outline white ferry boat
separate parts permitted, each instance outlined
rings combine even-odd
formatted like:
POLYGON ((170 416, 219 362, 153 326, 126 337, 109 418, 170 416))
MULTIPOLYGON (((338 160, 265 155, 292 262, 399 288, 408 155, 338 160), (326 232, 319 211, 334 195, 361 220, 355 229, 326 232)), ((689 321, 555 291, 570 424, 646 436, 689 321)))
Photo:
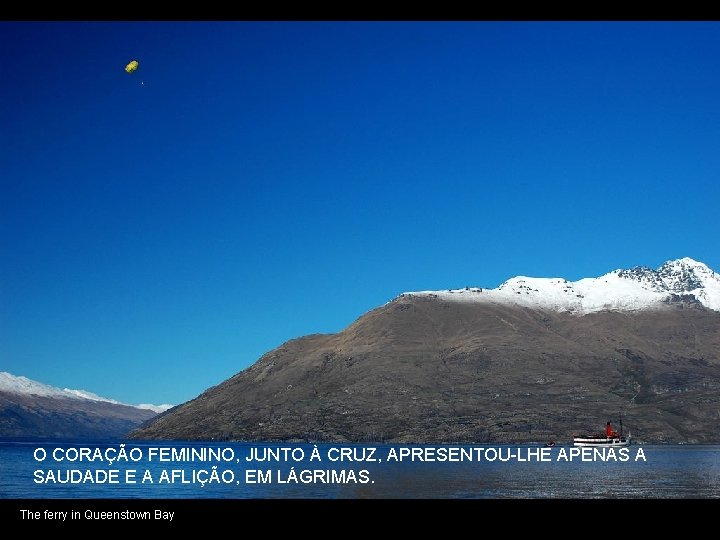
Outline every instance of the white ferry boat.
POLYGON ((622 435, 622 420, 620 424, 620 433, 612 429, 611 423, 608 420, 604 434, 584 435, 575 435, 573 438, 573 442, 574 446, 583 447, 624 447, 630 445, 630 436, 626 437, 622 435))

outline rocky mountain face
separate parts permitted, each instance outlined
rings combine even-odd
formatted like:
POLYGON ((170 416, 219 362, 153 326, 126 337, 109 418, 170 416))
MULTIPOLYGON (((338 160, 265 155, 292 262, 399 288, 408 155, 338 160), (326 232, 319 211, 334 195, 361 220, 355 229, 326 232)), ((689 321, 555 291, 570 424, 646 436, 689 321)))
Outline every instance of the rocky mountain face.
POLYGON ((553 278, 514 278, 496 289, 467 288, 455 291, 428 291, 404 294, 367 313, 337 335, 311 335, 292 340, 262 356, 256 363, 192 400, 150 420, 131 433, 131 438, 428 443, 514 443, 552 440, 569 442, 574 434, 600 431, 609 419, 617 427, 621 414, 624 428, 638 442, 720 443, 720 312, 715 304, 720 286, 719 276, 697 261, 683 259, 668 262, 657 270, 634 268, 574 282, 553 278))
POLYGON ((97 439, 125 437, 129 431, 157 414, 156 410, 122 404, 101 398, 92 393, 74 390, 62 390, 22 377, 17 377, 5 372, 0 372, 0 438, 90 438, 97 439))

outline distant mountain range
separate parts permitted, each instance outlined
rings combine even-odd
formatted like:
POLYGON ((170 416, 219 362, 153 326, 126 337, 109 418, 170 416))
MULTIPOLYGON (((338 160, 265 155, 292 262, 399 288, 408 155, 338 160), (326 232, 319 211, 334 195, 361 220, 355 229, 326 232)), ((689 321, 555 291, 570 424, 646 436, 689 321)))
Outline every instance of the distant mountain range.
POLYGON ((127 405, 83 390, 61 389, 5 372, 0 372, 0 437, 37 438, 114 438, 123 437, 132 429, 159 413, 168 409, 170 405, 127 405))
POLYGON ((573 282, 560 278, 514 277, 493 290, 477 287, 453 290, 408 292, 365 314, 338 334, 313 334, 288 341, 264 355, 251 366, 186 403, 158 415, 131 433, 134 438, 181 439, 416 442, 420 443, 570 441, 573 434, 601 429, 609 419, 616 424, 620 417, 637 442, 720 442, 720 275, 690 257, 665 262, 657 269, 635 267, 573 282))

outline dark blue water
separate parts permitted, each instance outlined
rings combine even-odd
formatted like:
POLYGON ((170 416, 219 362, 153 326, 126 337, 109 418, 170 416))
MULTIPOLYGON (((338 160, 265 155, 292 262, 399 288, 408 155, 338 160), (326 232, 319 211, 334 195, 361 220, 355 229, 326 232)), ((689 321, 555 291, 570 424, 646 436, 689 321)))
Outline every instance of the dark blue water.
POLYGON ((545 448, 535 445, 510 445, 438 446, 251 443, 139 442, 135 441, 107 442, 74 441, 0 442, 0 499, 107 499, 128 498, 159 499, 381 499, 385 498, 550 499, 650 498, 683 499, 720 499, 720 445, 635 445, 628 448, 575 454, 581 450, 568 446, 545 448))

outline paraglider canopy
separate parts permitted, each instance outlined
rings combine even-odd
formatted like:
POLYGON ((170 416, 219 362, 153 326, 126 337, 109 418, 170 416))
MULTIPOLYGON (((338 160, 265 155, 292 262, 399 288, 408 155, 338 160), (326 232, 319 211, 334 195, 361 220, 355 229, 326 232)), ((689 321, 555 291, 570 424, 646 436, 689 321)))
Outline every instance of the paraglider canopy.
POLYGON ((135 71, 139 66, 139 65, 138 61, 134 60, 130 61, 125 67, 125 71, 128 73, 131 73, 135 71))

